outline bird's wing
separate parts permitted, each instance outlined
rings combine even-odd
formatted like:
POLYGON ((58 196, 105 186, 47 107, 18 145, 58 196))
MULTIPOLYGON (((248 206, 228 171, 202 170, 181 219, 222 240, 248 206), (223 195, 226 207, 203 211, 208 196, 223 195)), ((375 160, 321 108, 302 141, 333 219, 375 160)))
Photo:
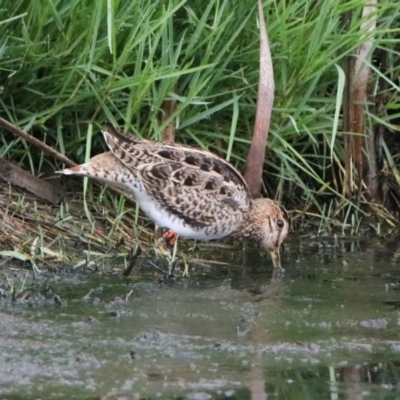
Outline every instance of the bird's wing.
POLYGON ((250 199, 247 186, 242 176, 234 167, 219 157, 205 151, 172 143, 146 141, 129 134, 124 133, 109 125, 108 130, 103 132, 107 144, 111 151, 121 162, 138 176, 147 192, 163 207, 192 225, 196 221, 200 221, 205 224, 210 224, 217 218, 229 217, 231 213, 244 214, 250 208, 250 199))

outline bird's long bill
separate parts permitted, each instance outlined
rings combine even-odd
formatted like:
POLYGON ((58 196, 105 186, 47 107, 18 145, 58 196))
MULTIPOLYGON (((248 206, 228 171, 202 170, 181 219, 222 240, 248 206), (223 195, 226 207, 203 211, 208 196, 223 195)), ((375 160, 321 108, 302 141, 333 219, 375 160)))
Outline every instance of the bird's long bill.
POLYGON ((278 245, 276 248, 268 249, 270 253, 274 269, 278 269, 276 270, 282 269, 281 265, 280 256, 280 248, 278 245))

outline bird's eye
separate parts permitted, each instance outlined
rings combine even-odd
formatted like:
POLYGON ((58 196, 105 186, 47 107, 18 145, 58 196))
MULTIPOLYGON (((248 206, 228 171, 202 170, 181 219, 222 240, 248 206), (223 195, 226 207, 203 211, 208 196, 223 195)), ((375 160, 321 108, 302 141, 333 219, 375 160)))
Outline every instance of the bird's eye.
POLYGON ((277 223, 276 221, 278 228, 283 228, 284 226, 284 222, 281 220, 277 220, 277 223))

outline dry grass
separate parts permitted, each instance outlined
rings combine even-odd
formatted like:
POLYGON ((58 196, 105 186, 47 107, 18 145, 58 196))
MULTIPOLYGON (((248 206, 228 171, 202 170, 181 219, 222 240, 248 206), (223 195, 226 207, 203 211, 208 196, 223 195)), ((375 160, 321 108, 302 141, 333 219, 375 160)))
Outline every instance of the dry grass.
MULTIPOLYGON (((155 239, 154 225, 140 213, 137 220, 135 207, 130 204, 123 208, 124 212, 118 212, 114 207, 110 207, 110 199, 115 201, 115 197, 108 196, 99 186, 93 186, 91 193, 96 193, 92 201, 86 199, 87 207, 90 213, 89 219, 84 210, 84 199, 79 192, 70 193, 61 204, 55 206, 43 203, 32 195, 9 185, 0 180, 0 266, 9 263, 14 265, 16 260, 29 263, 34 271, 44 268, 49 270, 64 267, 100 269, 107 266, 116 271, 127 270, 136 259, 133 254, 140 245, 142 257, 135 263, 135 267, 144 265, 154 267, 157 272, 167 272, 173 263, 186 273, 189 264, 194 267, 208 267, 212 264, 226 265, 231 264, 217 259, 222 257, 220 252, 209 252, 213 247, 233 249, 229 245, 221 243, 209 243, 194 247, 194 241, 186 242, 180 238, 179 242, 180 252, 174 257, 173 252, 167 249, 163 240, 155 239), (206 248, 207 259, 204 258, 204 248, 206 248)), ((122 197, 123 202, 127 199, 122 197)))
MULTIPOLYGON (((88 255, 100 255, 105 256, 112 253, 128 254, 138 243, 142 247, 147 248, 153 236, 152 229, 141 228, 139 240, 135 236, 134 231, 135 209, 126 211, 122 215, 118 215, 109 208, 104 207, 99 201, 88 204, 93 220, 89 222, 83 211, 83 199, 78 195, 73 199, 68 198, 57 206, 48 205, 41 202, 31 195, 10 187, 5 182, 0 182, 0 248, 4 254, 10 254, 13 258, 17 258, 36 261, 49 266, 55 266, 60 262, 78 265, 88 259, 88 255)), ((141 221, 141 226, 145 225, 145 221, 141 221)))

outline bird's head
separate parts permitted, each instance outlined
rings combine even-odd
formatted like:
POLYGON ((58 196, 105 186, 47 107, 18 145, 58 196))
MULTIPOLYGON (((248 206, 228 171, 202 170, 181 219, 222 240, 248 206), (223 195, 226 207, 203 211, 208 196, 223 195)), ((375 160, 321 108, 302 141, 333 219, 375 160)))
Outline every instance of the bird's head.
POLYGON ((259 243, 270 253, 274 268, 281 269, 280 250, 282 244, 288 234, 289 228, 289 219, 287 211, 275 201, 270 199, 255 199, 253 205, 253 218, 258 221, 259 226, 257 227, 259 243))

